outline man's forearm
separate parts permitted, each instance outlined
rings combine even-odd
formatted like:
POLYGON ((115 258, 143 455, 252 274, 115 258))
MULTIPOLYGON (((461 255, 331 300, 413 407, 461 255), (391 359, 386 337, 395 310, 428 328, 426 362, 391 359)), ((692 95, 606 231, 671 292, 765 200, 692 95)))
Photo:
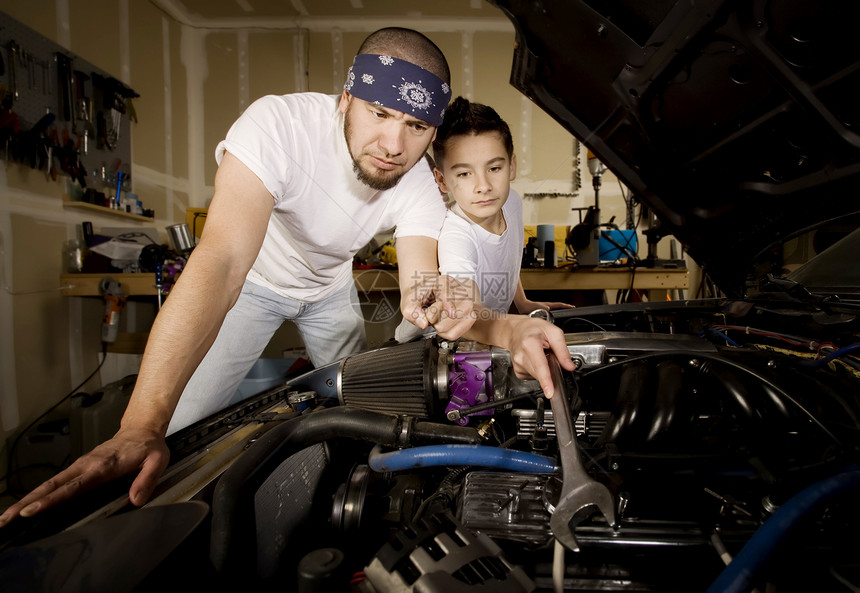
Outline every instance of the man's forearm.
POLYGON ((214 341, 225 316, 238 297, 244 279, 225 273, 226 266, 214 259, 208 259, 205 253, 195 253, 156 318, 148 340, 133 394, 120 424, 124 427, 146 428, 164 434, 184 388, 196 368, 214 341))
POLYGON ((238 298, 246 276, 260 250, 273 206, 273 198, 260 180, 244 164, 229 153, 225 153, 215 179, 216 190, 209 207, 205 231, 153 325, 131 400, 123 417, 121 426, 148 429, 164 434, 186 384, 214 341, 226 315, 238 298))
POLYGON ((397 239, 395 246, 397 251, 399 284, 401 295, 401 312, 405 318, 422 329, 426 326, 427 320, 422 307, 430 304, 425 300, 432 292, 431 288, 438 275, 438 266, 436 258, 436 252, 437 242, 427 237, 417 236, 405 236, 397 239))

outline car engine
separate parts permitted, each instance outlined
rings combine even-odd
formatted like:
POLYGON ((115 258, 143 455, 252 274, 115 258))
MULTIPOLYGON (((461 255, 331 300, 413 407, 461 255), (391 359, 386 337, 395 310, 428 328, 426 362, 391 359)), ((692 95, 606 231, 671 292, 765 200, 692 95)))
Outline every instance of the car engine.
POLYGON ((545 317, 563 330, 575 370, 568 371, 549 353, 554 395, 548 399, 537 381, 517 378, 509 351, 474 342, 427 337, 403 344, 392 343, 301 374, 168 437, 172 460, 147 506, 135 510, 128 501, 129 482, 118 481, 6 531, 0 566, 10 590, 54 590, 59 582, 68 591, 235 590, 373 593, 673 591, 855 591, 860 580, 860 511, 855 503, 860 484, 860 366, 856 302, 846 298, 798 298, 798 291, 778 282, 744 300, 715 299, 617 304, 556 311, 545 317))
POLYGON ((857 464, 860 409, 854 316, 779 304, 709 300, 695 302, 636 304, 557 312, 554 322, 565 330, 575 372, 557 370, 557 395, 547 400, 536 381, 516 378, 507 351, 471 342, 429 338, 361 353, 292 380, 284 389, 295 415, 263 435, 223 474, 212 497, 211 557, 217 574, 245 581, 252 565, 261 583, 296 583, 299 591, 437 592, 466 591, 784 591, 841 590, 858 580, 858 511, 850 496, 860 485, 857 464), (771 329, 790 321, 792 335, 771 329), (569 421, 553 422, 563 408, 569 421))

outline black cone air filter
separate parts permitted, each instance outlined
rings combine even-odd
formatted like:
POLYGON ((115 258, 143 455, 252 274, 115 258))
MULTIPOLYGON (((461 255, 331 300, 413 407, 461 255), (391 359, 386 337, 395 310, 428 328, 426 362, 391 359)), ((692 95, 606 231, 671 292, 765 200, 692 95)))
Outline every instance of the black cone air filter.
POLYGON ((432 338, 379 349, 352 356, 344 361, 340 377, 339 398, 343 405, 390 414, 428 417, 432 410, 433 395, 432 378, 435 372, 436 362, 433 355, 432 338))

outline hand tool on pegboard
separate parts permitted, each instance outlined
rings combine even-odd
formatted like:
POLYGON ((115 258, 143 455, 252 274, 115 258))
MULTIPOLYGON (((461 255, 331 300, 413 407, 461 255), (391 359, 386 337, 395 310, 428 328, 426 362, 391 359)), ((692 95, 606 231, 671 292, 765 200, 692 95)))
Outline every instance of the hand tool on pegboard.
POLYGON ((99 290, 105 300, 105 314, 103 319, 101 336, 104 343, 112 343, 116 341, 118 333, 120 317, 121 312, 126 302, 127 298, 120 283, 110 276, 105 276, 101 281, 99 285, 99 290))

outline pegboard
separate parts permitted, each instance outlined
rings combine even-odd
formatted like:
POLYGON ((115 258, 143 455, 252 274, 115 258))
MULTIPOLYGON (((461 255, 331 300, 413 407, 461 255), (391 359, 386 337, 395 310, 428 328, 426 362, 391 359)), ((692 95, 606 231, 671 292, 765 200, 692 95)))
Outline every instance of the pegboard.
POLYGON ((52 179, 64 176, 76 179, 83 187, 110 194, 115 191, 119 172, 123 173, 121 178, 123 191, 131 191, 131 123, 136 120, 132 99, 139 95, 110 75, 2 12, 0 12, 0 145, 0 157, 43 171, 52 179))

